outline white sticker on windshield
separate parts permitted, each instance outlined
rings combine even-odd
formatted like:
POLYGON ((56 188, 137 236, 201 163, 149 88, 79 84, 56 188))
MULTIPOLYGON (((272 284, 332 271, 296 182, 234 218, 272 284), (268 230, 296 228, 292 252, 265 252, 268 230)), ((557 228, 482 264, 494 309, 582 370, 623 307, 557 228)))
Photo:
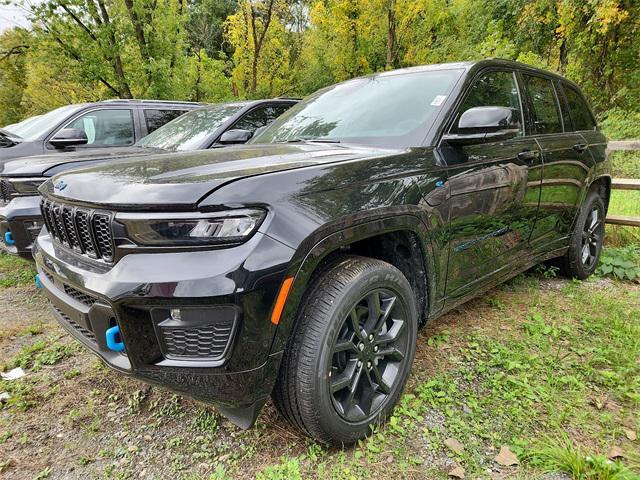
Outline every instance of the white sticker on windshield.
POLYGON ((431 103, 431 106, 441 106, 447 97, 446 95, 437 95, 431 103))

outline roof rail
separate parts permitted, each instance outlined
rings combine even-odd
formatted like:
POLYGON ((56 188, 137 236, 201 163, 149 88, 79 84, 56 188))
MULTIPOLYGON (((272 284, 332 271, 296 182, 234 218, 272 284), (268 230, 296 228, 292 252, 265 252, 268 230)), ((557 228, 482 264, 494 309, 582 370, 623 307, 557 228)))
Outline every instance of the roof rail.
POLYGON ((174 104, 197 105, 204 105, 204 103, 200 102, 181 101, 165 100, 141 99, 107 99, 105 100, 101 100, 100 103, 134 103, 157 104, 174 104))
POLYGON ((275 99, 286 100, 295 100, 299 101, 303 99, 300 97, 282 96, 277 96, 279 97, 275 97, 275 99))

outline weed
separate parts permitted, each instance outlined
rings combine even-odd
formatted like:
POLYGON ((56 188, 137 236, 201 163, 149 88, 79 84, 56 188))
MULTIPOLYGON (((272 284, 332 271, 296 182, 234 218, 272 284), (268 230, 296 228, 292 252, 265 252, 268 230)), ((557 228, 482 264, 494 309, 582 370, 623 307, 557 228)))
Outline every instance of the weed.
POLYGON ((638 476, 632 472, 619 462, 613 462, 600 455, 589 455, 570 441, 567 436, 563 436, 556 440, 548 440, 540 447, 534 450, 528 458, 531 462, 546 471, 560 471, 571 475, 574 479, 597 480, 637 480, 638 476))
POLYGON ((640 246, 630 245, 631 246, 616 248, 605 248, 602 253, 596 274, 602 276, 610 276, 622 280, 632 280, 640 279, 640 246))
POLYGON ((215 412, 211 409, 205 408, 200 408, 197 412, 192 421, 191 424, 192 429, 196 431, 208 433, 214 435, 218 428, 218 418, 215 412))
POLYGON ((6 254, 2 252, 0 255, 0 287, 7 288, 34 284, 34 280, 36 272, 34 264, 21 258, 6 254))
POLYGON ((282 457, 279 464, 268 466, 256 475, 256 480, 301 480, 302 476, 299 459, 295 458, 282 457))

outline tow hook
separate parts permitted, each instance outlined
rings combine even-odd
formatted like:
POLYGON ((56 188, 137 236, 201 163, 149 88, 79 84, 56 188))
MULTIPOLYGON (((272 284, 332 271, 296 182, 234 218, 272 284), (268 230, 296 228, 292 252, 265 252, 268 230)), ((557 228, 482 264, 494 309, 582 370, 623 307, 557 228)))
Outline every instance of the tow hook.
POLYGON ((120 333, 119 326, 115 326, 106 330, 105 334, 106 338, 107 347, 111 350, 117 352, 121 352, 125 350, 125 346, 122 341, 120 333))
POLYGON ((15 243, 15 241, 10 231, 6 231, 8 232, 5 232, 4 237, 5 243, 10 246, 14 245, 15 243))
POLYGON ((40 275, 38 274, 36 274, 35 277, 35 284, 38 289, 42 289, 42 283, 40 279, 40 275))

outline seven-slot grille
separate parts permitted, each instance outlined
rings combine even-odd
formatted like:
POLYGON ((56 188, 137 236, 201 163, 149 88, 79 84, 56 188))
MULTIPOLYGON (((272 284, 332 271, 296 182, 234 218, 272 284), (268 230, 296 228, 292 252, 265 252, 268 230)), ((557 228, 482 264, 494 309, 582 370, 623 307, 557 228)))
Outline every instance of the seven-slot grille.
POLYGON ((102 259, 108 262, 113 261, 113 242, 111 228, 111 214, 104 212, 94 211, 62 204, 42 198, 41 205, 42 215, 48 231, 55 240, 65 246, 77 252, 95 259, 102 259))

